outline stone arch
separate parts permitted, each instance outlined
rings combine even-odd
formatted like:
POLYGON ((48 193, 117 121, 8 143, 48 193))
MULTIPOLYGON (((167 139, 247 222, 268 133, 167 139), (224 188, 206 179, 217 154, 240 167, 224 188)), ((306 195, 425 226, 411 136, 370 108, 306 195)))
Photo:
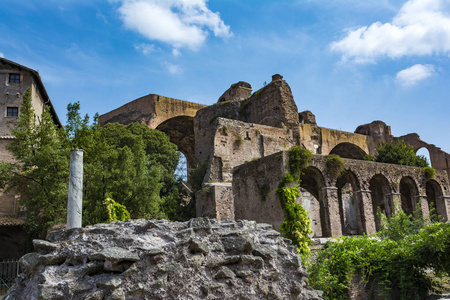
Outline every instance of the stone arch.
POLYGON ((193 117, 187 116, 177 116, 166 120, 158 125, 156 129, 161 131, 169 136, 171 142, 177 145, 179 151, 185 155, 187 162, 187 170, 196 166, 195 151, 194 125, 193 121, 193 117))
POLYGON ((343 174, 338 177, 336 182, 336 186, 338 190, 339 213, 341 219, 342 235, 356 235, 364 233, 365 223, 364 216, 363 214, 360 184, 356 175, 351 170, 346 170, 343 174))
POLYGON ((301 180, 300 187, 302 194, 301 199, 301 204, 308 212, 311 222, 311 226, 314 236, 332 236, 329 227, 329 220, 326 219, 326 208, 322 190, 325 186, 325 180, 320 170, 314 167, 310 166, 303 170, 300 179, 301 180))
POLYGON ((435 211, 438 215, 443 217, 445 220, 449 220, 446 212, 445 201, 443 197, 443 192, 441 187, 437 181, 433 180, 428 180, 425 187, 426 191, 427 200, 429 210, 433 205, 435 209, 435 211))
POLYGON ((355 159, 362 160, 367 153, 358 146, 354 144, 346 142, 336 145, 330 152, 330 154, 333 154, 338 155, 343 158, 355 159))
POLYGON ((380 223, 378 218, 377 213, 378 208, 380 208, 382 213, 387 217, 391 218, 394 207, 392 201, 392 193, 388 179, 384 175, 380 174, 376 174, 370 179, 369 184, 369 189, 371 193, 372 207, 375 220, 375 224, 377 232, 380 228, 380 223))
POLYGON ((404 212, 409 215, 412 214, 418 201, 418 197, 419 195, 417 186, 415 182, 411 177, 407 176, 406 176, 401 179, 400 184, 401 203, 401 207, 404 212))
POLYGON ((414 150, 416 154, 417 155, 421 155, 425 157, 430 166, 431 166, 431 161, 430 150, 425 146, 415 149, 414 150))

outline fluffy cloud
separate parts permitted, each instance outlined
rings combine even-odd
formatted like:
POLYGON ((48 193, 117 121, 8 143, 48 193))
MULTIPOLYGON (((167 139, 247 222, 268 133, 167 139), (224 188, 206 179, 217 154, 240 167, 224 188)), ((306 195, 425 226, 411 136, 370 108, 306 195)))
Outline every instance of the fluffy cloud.
POLYGON ((138 32, 148 39, 159 41, 172 45, 175 49, 186 48, 194 50, 198 49, 205 41, 211 30, 216 37, 226 38, 232 36, 229 26, 225 25, 219 14, 209 10, 206 4, 207 0, 120 0, 121 4, 119 11, 125 26, 127 28, 138 32))
POLYGON ((423 80, 431 76, 435 73, 435 70, 433 65, 426 65, 416 64, 416 65, 401 71, 397 73, 396 78, 399 83, 405 86, 410 86, 415 84, 419 81, 423 80))
POLYGON ((398 13, 393 19, 391 23, 383 23, 378 22, 374 23, 368 27, 366 26, 354 30, 350 30, 345 38, 331 44, 331 50, 342 52, 344 59, 349 59, 359 63, 374 62, 377 58, 388 57, 395 59, 405 56, 414 55, 450 54, 450 1, 446 0, 409 0, 403 6, 398 13))
POLYGON ((183 73, 183 69, 178 65, 170 64, 172 63, 165 62, 163 65, 167 70, 170 74, 177 75, 181 74, 183 73))
POLYGON ((137 51, 141 51, 144 55, 146 55, 156 50, 156 49, 155 45, 151 44, 141 43, 139 44, 137 44, 134 46, 137 51))

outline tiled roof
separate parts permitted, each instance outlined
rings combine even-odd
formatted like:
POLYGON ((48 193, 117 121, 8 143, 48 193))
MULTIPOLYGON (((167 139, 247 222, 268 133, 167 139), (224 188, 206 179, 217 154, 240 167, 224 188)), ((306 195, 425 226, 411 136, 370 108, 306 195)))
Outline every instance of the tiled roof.
POLYGON ((0 215, 0 226, 20 226, 25 224, 25 221, 17 217, 13 216, 4 216, 0 215))

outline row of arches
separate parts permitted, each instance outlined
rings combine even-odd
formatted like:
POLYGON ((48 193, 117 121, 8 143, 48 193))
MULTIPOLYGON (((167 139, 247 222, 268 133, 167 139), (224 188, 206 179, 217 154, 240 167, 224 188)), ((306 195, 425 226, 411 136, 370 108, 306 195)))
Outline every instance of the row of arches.
POLYGON ((309 213, 312 223, 312 228, 315 236, 360 235, 364 233, 370 233, 371 229, 380 230, 377 215, 378 209, 389 219, 395 211, 401 208, 406 214, 412 214, 416 207, 420 202, 422 214, 426 215, 433 208, 433 212, 447 219, 445 204, 442 188, 437 181, 433 180, 426 181, 424 192, 419 190, 414 180, 408 176, 402 177, 398 183, 391 183, 383 174, 376 174, 372 176, 366 185, 368 189, 364 190, 359 179, 352 171, 348 170, 336 179, 334 186, 326 186, 326 181, 320 170, 310 165, 302 174, 300 186, 302 193, 301 203, 309 213))

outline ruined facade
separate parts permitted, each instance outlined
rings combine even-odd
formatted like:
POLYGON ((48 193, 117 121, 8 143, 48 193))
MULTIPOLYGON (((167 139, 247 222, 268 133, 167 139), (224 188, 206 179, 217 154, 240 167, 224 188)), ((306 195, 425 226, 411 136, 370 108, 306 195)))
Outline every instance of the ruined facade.
MULTIPOLYGON (((61 125, 40 77, 37 71, 31 69, 3 58, 0 58, 0 161, 5 162, 13 162, 13 155, 6 149, 7 145, 14 139, 11 130, 16 124, 17 120, 20 115, 23 97, 27 90, 30 89, 32 101, 32 105, 35 112, 36 120, 39 120, 46 106, 48 107, 55 123, 61 125)), ((7 258, 17 258, 21 256, 19 249, 23 249, 22 245, 24 237, 24 233, 22 229, 23 220, 18 218, 19 212, 18 196, 11 193, 0 193, 0 243, 2 246, 0 250, 0 259, 7 258)))
POLYGON ((251 86, 244 82, 235 83, 219 98, 217 103, 207 107, 154 95, 143 97, 100 117, 100 123, 117 122, 125 124, 136 121, 146 124, 151 128, 165 129, 160 125, 178 120, 175 131, 183 131, 184 144, 169 130, 164 130, 176 143, 187 158, 191 167, 206 161, 207 169, 203 182, 205 188, 197 193, 197 216, 205 216, 222 220, 247 219, 271 223, 276 229, 283 220, 280 203, 272 192, 285 173, 288 162, 284 151, 295 145, 302 145, 316 155, 300 179, 304 197, 297 200, 309 211, 315 236, 333 236, 372 233, 377 229, 375 216, 378 206, 387 216, 400 207, 410 214, 419 202, 424 214, 428 213, 431 202, 444 219, 449 220, 450 208, 449 176, 450 170, 450 155, 435 146, 422 142, 416 133, 401 137, 392 136, 390 128, 382 120, 359 126, 354 133, 319 127, 314 116, 309 110, 299 113, 288 84, 277 74, 272 77, 272 81, 260 90, 251 94, 251 86), (375 148, 379 143, 402 138, 417 150, 424 147, 429 150, 432 166, 437 170, 435 179, 426 179, 419 168, 363 161, 365 154, 375 154, 375 148), (324 155, 337 154, 346 160, 346 170, 341 177, 333 178, 328 172, 324 155))

